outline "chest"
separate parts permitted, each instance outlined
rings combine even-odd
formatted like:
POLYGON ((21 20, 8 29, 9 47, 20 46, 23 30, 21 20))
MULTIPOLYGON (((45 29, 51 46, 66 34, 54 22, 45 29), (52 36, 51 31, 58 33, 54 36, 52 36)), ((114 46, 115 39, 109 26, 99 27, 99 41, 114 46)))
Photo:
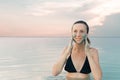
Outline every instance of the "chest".
POLYGON ((79 72, 83 66, 85 62, 86 58, 86 56, 84 55, 71 55, 71 59, 74 66, 77 72, 78 71, 79 72))

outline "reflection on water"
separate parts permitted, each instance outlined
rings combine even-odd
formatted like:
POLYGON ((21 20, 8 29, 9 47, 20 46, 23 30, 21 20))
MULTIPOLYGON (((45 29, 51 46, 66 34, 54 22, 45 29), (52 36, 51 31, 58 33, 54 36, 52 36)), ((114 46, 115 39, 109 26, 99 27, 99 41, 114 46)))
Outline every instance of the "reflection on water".
MULTIPOLYGON (((51 73, 52 65, 54 64, 58 57, 61 53, 64 46, 68 44, 69 38, 9 38, 1 37, 0 40, 0 80, 65 80, 65 72, 63 71, 59 76, 55 77, 51 75, 51 73)), ((103 80, 119 80, 120 78, 119 76, 120 72, 120 62, 119 64, 120 57, 119 59, 120 53, 120 48, 119 50, 120 45, 119 40, 120 42, 120 38, 93 38, 91 39, 93 48, 94 46, 98 48, 99 49, 100 57, 100 62, 103 72, 103 80)))

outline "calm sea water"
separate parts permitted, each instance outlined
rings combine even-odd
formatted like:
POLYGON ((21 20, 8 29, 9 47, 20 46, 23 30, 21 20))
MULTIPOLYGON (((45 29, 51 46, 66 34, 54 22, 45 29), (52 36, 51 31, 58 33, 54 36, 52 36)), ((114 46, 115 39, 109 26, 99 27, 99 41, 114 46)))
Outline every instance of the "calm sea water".
MULTIPOLYGON (((61 53, 65 45, 66 46, 68 44, 69 38, 27 38, 9 37, 1 37, 0 40, 0 80, 64 80, 65 78, 65 73, 66 73, 63 69, 63 71, 59 76, 55 77, 51 75, 51 70, 52 66, 55 62, 61 53)), ((103 80, 120 80, 120 75, 119 77, 120 71, 120 38, 90 38, 92 43, 92 46, 97 48, 99 51, 99 57, 101 66, 103 73, 103 80)))

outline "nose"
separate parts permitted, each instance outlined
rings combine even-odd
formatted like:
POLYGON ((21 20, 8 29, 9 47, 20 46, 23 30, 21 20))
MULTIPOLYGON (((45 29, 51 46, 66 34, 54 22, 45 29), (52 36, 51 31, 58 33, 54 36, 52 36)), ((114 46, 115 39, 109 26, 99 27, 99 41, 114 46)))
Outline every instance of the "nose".
POLYGON ((76 33, 76 37, 80 37, 82 35, 79 33, 80 32, 76 33))

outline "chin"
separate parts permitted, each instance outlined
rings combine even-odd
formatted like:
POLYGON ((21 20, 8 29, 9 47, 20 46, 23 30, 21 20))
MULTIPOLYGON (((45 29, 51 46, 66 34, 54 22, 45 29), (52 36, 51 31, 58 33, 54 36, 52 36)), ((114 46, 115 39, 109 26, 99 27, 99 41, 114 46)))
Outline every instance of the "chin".
POLYGON ((79 40, 78 42, 76 39, 76 43, 79 44, 83 43, 83 41, 79 40))
POLYGON ((76 39, 76 43, 79 44, 81 43, 81 41, 77 41, 76 39))

